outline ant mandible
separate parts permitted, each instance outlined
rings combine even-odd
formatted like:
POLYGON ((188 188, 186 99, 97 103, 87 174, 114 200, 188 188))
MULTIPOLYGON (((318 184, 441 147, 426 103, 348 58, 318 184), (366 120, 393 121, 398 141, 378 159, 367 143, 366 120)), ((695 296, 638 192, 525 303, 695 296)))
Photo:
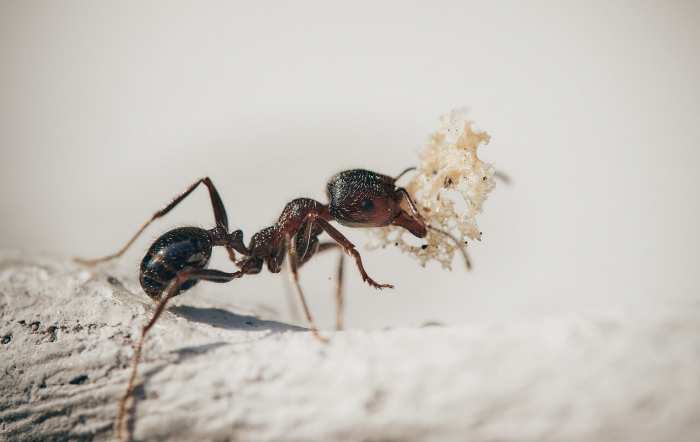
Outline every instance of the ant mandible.
MULTIPOLYGON (((181 227, 166 232, 151 245, 140 265, 140 283, 146 294, 158 303, 151 319, 144 327, 134 350, 131 373, 126 392, 120 402, 117 420, 117 433, 121 437, 127 401, 132 394, 145 337, 162 313, 169 300, 192 287, 201 280, 222 283, 261 272, 264 263, 272 273, 279 273, 286 257, 294 285, 313 335, 321 341, 327 341, 319 333, 311 315, 298 279, 298 269, 317 253, 336 248, 353 257, 363 280, 376 289, 393 288, 390 284, 378 283, 365 272, 360 254, 352 243, 329 222, 334 221, 349 227, 378 227, 392 225, 403 227, 418 238, 425 238, 428 227, 407 191, 396 185, 397 179, 414 168, 410 168, 393 177, 361 169, 343 171, 333 176, 327 183, 328 205, 308 198, 294 199, 286 205, 276 223, 261 230, 252 236, 248 246, 244 245, 242 229, 229 232, 228 217, 219 193, 209 176, 198 180, 163 209, 155 213, 117 253, 93 260, 77 259, 81 264, 92 265, 120 257, 152 222, 168 213, 202 184, 207 187, 213 208, 216 225, 210 230, 194 227, 181 227), (214 246, 225 247, 230 259, 240 269, 232 273, 207 268, 214 246), (335 242, 319 242, 318 237, 324 231, 335 242), (236 252, 244 256, 237 260, 236 252)), ((336 299, 339 319, 342 306, 342 294, 338 287, 336 299)), ((342 276, 342 253, 337 275, 342 276)))

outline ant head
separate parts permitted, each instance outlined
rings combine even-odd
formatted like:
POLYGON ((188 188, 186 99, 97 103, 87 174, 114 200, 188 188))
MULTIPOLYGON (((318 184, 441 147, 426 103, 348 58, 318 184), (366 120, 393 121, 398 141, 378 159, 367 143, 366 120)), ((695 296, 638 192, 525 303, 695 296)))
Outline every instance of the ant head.
POLYGON ((330 179, 327 185, 327 191, 330 202, 329 209, 331 216, 341 224, 353 227, 378 227, 392 225, 404 227, 414 235, 423 238, 426 234, 426 224, 405 189, 396 187, 395 178, 362 169, 355 169, 338 173, 330 179))

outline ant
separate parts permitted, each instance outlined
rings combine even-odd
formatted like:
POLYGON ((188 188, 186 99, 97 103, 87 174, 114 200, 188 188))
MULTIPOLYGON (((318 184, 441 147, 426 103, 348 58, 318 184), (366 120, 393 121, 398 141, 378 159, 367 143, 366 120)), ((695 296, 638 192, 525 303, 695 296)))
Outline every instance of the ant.
MULTIPOLYGON (((327 183, 328 205, 308 198, 296 198, 286 205, 276 223, 261 230, 252 236, 247 247, 244 243, 242 230, 229 231, 228 217, 219 193, 209 177, 197 180, 165 207, 153 215, 120 250, 111 255, 92 260, 76 259, 81 264, 92 265, 120 257, 152 222, 166 215, 203 183, 207 188, 214 213, 215 227, 208 230, 196 227, 181 227, 165 232, 151 246, 140 264, 140 283, 145 293, 157 303, 153 316, 144 327, 135 347, 127 389, 120 401, 116 425, 118 436, 121 440, 127 403, 133 392, 145 337, 161 315, 169 300, 192 287, 201 280, 223 283, 248 275, 259 274, 265 263, 270 272, 279 273, 286 257, 292 280, 313 336, 323 342, 328 342, 319 333, 308 307, 298 277, 298 270, 316 254, 335 248, 352 257, 364 281, 376 289, 393 288, 390 284, 378 283, 367 274, 358 250, 342 233, 329 223, 333 221, 349 227, 378 227, 392 225, 403 227, 418 238, 426 237, 428 227, 451 237, 448 233, 427 225, 407 191, 396 185, 397 180, 406 173, 416 168, 411 167, 393 177, 362 169, 347 170, 337 173, 327 183), (239 270, 231 273, 207 268, 213 247, 225 247, 230 259, 239 270), (333 242, 320 242, 318 238, 324 231, 333 242), (244 256, 238 260, 236 253, 244 256)), ((336 289, 337 325, 341 326, 343 253, 338 268, 338 280, 336 289)))

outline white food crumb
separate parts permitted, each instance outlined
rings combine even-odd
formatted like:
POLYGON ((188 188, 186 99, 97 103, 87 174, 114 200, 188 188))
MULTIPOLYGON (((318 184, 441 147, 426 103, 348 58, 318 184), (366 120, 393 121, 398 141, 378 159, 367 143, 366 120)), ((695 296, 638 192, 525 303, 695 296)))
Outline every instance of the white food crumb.
POLYGON ((481 240, 481 234, 476 218, 489 194, 495 187, 495 169, 491 164, 481 161, 477 153, 478 146, 490 143, 490 135, 486 132, 473 129, 473 121, 466 118, 467 110, 457 109, 440 118, 441 125, 429 138, 420 155, 420 165, 410 181, 405 187, 415 202, 421 214, 429 226, 450 233, 455 239, 429 228, 426 238, 418 245, 410 233, 401 227, 389 226, 370 230, 371 236, 370 248, 378 248, 393 244, 402 251, 414 255, 424 267, 429 260, 439 261, 443 268, 451 269, 454 254, 471 240, 481 240))

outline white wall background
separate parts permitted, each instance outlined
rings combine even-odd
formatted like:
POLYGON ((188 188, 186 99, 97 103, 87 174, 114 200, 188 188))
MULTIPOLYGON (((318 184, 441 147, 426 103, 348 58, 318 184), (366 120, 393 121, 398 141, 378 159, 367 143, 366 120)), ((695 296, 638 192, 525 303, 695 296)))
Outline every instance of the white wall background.
MULTIPOLYGON (((698 162, 700 155, 700 5, 694 1, 544 2, 74 2, 3 1, 0 8, 0 246, 66 255, 98 256, 116 250, 147 217, 198 177, 210 175, 221 190, 233 225, 243 228, 247 237, 275 220, 285 203, 296 196, 324 199, 325 180, 338 170, 360 166, 392 174, 416 162, 416 153, 441 114, 464 104, 472 108, 472 117, 494 137, 482 156, 513 176, 514 186, 496 188, 481 220, 484 242, 472 248, 475 272, 446 272, 434 266, 422 269, 409 257, 390 250, 364 253, 367 269, 379 281, 396 283, 396 290, 378 293, 363 284, 353 268, 348 270, 348 325, 356 327, 411 325, 431 320, 455 323, 522 317, 601 314, 641 315, 661 308, 698 308, 698 162)), ((186 296, 212 298, 223 307, 268 305, 286 314, 281 277, 266 274, 225 285, 203 284, 186 296)), ((211 225, 213 216, 203 191, 153 228, 119 264, 135 275, 148 242, 173 225, 211 225)), ((333 322, 332 280, 335 257, 327 256, 304 268, 303 280, 314 311, 324 326, 333 322)), ((355 242, 365 243, 364 233, 345 229, 355 242)), ((214 265, 228 270, 229 265, 220 254, 214 265)))

